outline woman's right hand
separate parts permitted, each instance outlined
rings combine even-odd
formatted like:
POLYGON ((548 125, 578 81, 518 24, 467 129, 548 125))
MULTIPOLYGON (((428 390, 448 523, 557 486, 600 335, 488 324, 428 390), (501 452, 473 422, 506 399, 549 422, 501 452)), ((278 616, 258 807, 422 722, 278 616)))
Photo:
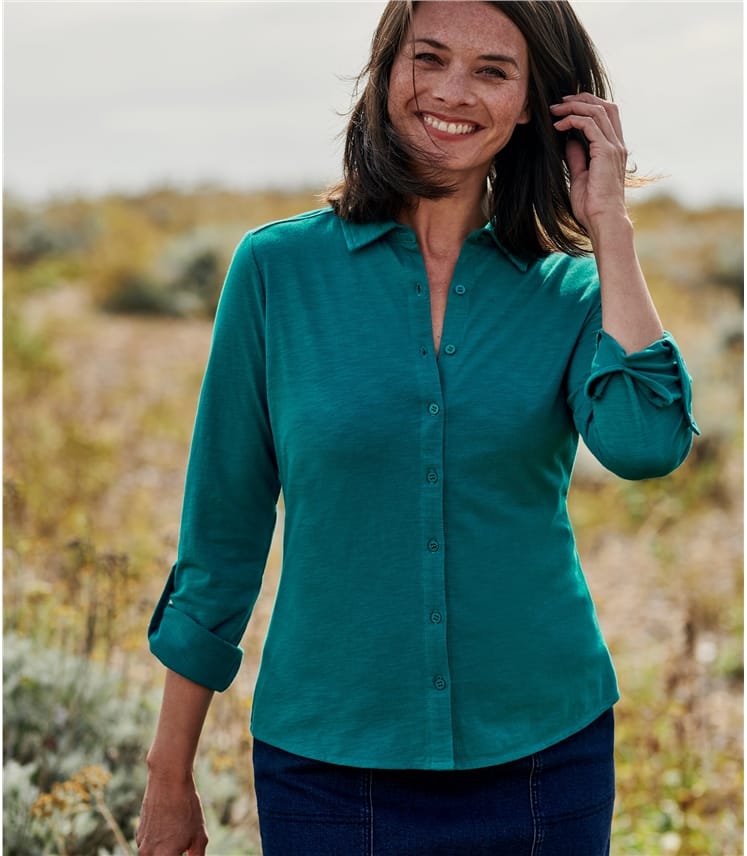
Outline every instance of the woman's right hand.
POLYGON ((163 699, 154 741, 147 755, 148 776, 136 838, 140 856, 182 856, 185 852, 190 856, 204 856, 208 839, 202 806, 196 788, 192 771, 201 730, 213 694, 212 690, 195 683, 171 670, 166 671, 163 699))
POLYGON ((136 839, 139 856, 182 856, 185 852, 190 856, 205 856, 208 839, 205 820, 200 799, 192 775, 176 780, 171 776, 163 776, 150 770, 142 805, 136 839))

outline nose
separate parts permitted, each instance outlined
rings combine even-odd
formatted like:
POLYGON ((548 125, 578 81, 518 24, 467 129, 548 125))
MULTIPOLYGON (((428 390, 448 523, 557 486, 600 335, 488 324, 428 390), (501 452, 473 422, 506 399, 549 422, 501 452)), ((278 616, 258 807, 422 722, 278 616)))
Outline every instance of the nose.
POLYGON ((471 77, 468 71, 454 64, 449 64, 437 77, 432 94, 434 98, 449 106, 474 104, 475 94, 473 90, 471 77))

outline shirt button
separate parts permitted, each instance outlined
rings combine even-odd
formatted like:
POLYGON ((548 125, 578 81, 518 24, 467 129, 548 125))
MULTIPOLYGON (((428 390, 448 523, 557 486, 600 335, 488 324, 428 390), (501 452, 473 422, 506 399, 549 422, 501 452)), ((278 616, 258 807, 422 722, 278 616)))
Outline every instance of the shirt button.
POLYGON ((442 621, 442 614, 439 610, 435 610, 431 613, 430 618, 431 622, 435 624, 440 624, 442 621))
POLYGON ((438 472, 434 469, 429 469, 427 473, 427 481, 431 484, 435 484, 439 481, 439 477, 438 472))
POLYGON ((429 412, 429 413, 433 415, 437 415, 440 411, 440 406, 435 402, 431 402, 428 408, 429 412))
POLYGON ((455 354, 456 350, 456 348, 453 344, 449 344, 445 346, 444 351, 446 355, 451 355, 455 354))
POLYGON ((438 552, 440 548, 439 540, 433 539, 429 539, 427 546, 429 551, 433 553, 438 552))
POLYGON ((456 285, 454 290, 456 294, 461 295, 465 294, 466 290, 464 286, 460 284, 461 285, 456 285))
POLYGON ((440 691, 446 689, 446 681, 444 677, 440 675, 436 675, 433 680, 433 684, 436 689, 440 691))
POLYGON ((423 290, 422 284, 418 281, 415 286, 416 292, 419 295, 421 295, 423 290))

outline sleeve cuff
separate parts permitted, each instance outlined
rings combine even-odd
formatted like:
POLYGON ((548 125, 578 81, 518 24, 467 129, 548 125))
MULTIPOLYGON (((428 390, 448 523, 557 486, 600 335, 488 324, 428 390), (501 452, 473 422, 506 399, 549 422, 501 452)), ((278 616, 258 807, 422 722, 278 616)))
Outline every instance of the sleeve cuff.
POLYGON ((701 434, 692 414, 691 380, 676 342, 672 336, 667 332, 659 339, 641 351, 627 354, 615 339, 601 329, 597 335, 597 346, 591 369, 591 373, 585 385, 585 392, 591 399, 598 400, 604 395, 605 389, 613 376, 621 373, 629 376, 639 391, 656 407, 668 407, 677 401, 681 402, 686 423, 695 434, 701 434))
POLYGON ((243 655, 242 649, 221 638, 173 606, 170 601, 174 586, 174 569, 172 569, 164 590, 154 612, 148 630, 150 650, 166 667, 191 680, 210 689, 221 692, 230 685, 239 669, 243 655))

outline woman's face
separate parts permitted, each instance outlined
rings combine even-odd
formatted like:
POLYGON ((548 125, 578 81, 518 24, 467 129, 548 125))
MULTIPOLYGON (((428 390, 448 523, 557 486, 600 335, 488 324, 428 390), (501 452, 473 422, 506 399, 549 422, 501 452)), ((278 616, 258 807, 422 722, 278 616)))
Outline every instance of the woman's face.
POLYGON ((530 117, 528 105, 528 55, 526 42, 519 29, 499 10, 485 2, 449 2, 420 2, 415 7, 412 28, 393 64, 390 77, 388 111, 393 127, 401 138, 427 157, 431 152, 451 180, 469 177, 485 180, 493 157, 509 140, 517 124, 527 123, 530 117))

